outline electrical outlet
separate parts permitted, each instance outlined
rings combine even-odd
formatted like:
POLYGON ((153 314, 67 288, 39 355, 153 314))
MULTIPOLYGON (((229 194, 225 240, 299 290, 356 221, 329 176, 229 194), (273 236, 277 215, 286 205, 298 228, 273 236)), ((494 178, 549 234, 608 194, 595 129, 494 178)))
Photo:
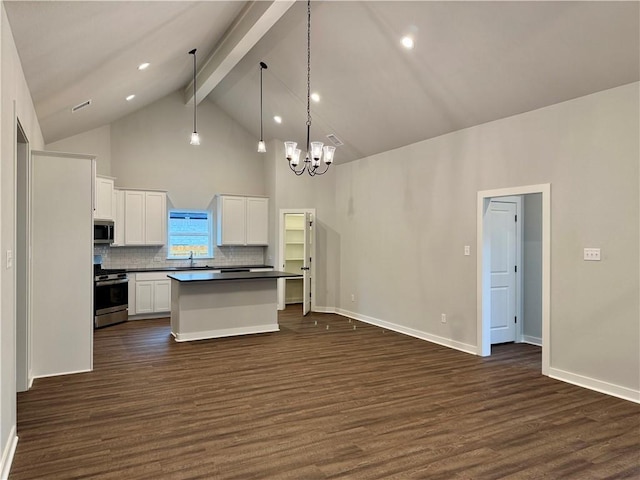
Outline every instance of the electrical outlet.
POLYGON ((466 245, 465 247, 464 245, 464 254, 465 256, 469 256, 470 254, 470 246, 466 245))
POLYGON ((351 301, 354 302, 355 302, 355 294, 352 293, 351 296, 351 301))
POLYGON ((600 252, 600 248, 584 248, 584 254, 583 259, 586 261, 600 261, 601 259, 600 252))
POLYGON ((443 324, 447 322, 446 315, 447 314, 443 313, 441 315, 441 323, 443 323, 443 324))
POLYGON ((13 254, 12 250, 7 250, 6 253, 6 267, 7 269, 11 269, 13 265, 13 254))

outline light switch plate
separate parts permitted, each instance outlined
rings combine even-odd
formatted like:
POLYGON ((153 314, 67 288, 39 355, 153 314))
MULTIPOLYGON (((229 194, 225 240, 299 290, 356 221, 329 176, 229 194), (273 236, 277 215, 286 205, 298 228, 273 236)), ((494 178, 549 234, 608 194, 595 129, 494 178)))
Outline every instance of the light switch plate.
POLYGON ((469 256, 470 254, 470 246, 466 245, 464 247, 464 254, 465 256, 469 256))
POLYGON ((601 260, 600 249, 601 248, 584 248, 584 260, 587 261, 599 261, 601 260))
POLYGON ((6 267, 7 269, 11 269, 13 265, 13 254, 12 250, 7 250, 6 253, 6 267))

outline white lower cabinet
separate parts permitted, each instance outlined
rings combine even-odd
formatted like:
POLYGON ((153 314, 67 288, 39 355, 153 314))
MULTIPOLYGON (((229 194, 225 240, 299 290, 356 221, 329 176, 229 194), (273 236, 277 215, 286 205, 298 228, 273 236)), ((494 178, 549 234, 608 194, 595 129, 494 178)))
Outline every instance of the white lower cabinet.
POLYGON ((171 311, 171 286, 170 279, 166 278, 167 272, 150 272, 148 273, 137 273, 135 276, 135 315, 161 313, 165 313, 171 311))
POLYGON ((166 312, 171 310, 171 290, 170 292, 171 284, 169 279, 161 281, 154 281, 153 298, 153 305, 156 312, 166 312))

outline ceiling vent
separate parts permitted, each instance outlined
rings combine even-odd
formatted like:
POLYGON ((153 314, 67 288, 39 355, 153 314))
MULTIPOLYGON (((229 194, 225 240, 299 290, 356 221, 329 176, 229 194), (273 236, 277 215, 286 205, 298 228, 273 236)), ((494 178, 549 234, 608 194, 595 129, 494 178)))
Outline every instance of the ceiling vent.
POLYGON ((330 134, 326 137, 336 146, 341 146, 345 144, 334 134, 330 134))
POLYGON ((83 102, 71 108, 71 112, 74 113, 82 109, 91 105, 92 100, 90 99, 88 100, 83 102))

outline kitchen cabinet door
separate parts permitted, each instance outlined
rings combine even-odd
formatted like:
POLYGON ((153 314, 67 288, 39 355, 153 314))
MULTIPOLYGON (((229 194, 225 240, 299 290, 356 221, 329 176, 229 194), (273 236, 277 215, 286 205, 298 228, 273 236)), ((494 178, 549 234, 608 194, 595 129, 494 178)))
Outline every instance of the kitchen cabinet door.
POLYGON ((114 243, 110 246, 121 246, 125 245, 125 193, 121 190, 114 190, 113 197, 114 225, 115 232, 114 233, 114 243))
POLYGON ((164 245, 166 241, 166 225, 167 221, 166 214, 166 193, 162 192, 145 192, 145 245, 164 245))
POLYGON ((268 245, 268 198, 256 197, 246 197, 246 245, 268 245))
POLYGON ((166 192, 149 192, 134 190, 127 190, 123 192, 125 196, 124 212, 124 245, 164 245, 166 241, 166 192))
POLYGON ((127 190, 125 193, 125 245, 145 245, 145 192, 141 191, 131 191, 127 190))
POLYGON ((154 282, 154 303, 153 307, 155 312, 167 312, 171 310, 171 294, 170 287, 171 283, 170 280, 163 280, 154 282))
POLYGON ((154 312, 153 300, 154 298, 154 282, 150 281, 136 281, 135 292, 136 290, 135 301, 135 313, 138 314, 150 313, 154 312))
POLYGON ((216 221, 217 229, 217 246, 230 245, 245 245, 246 225, 246 198, 238 196, 225 196, 218 196, 216 221))
POLYGON ((114 215, 113 210, 114 179, 112 178, 96 176, 95 183, 95 206, 94 219, 103 220, 113 220, 114 215))

